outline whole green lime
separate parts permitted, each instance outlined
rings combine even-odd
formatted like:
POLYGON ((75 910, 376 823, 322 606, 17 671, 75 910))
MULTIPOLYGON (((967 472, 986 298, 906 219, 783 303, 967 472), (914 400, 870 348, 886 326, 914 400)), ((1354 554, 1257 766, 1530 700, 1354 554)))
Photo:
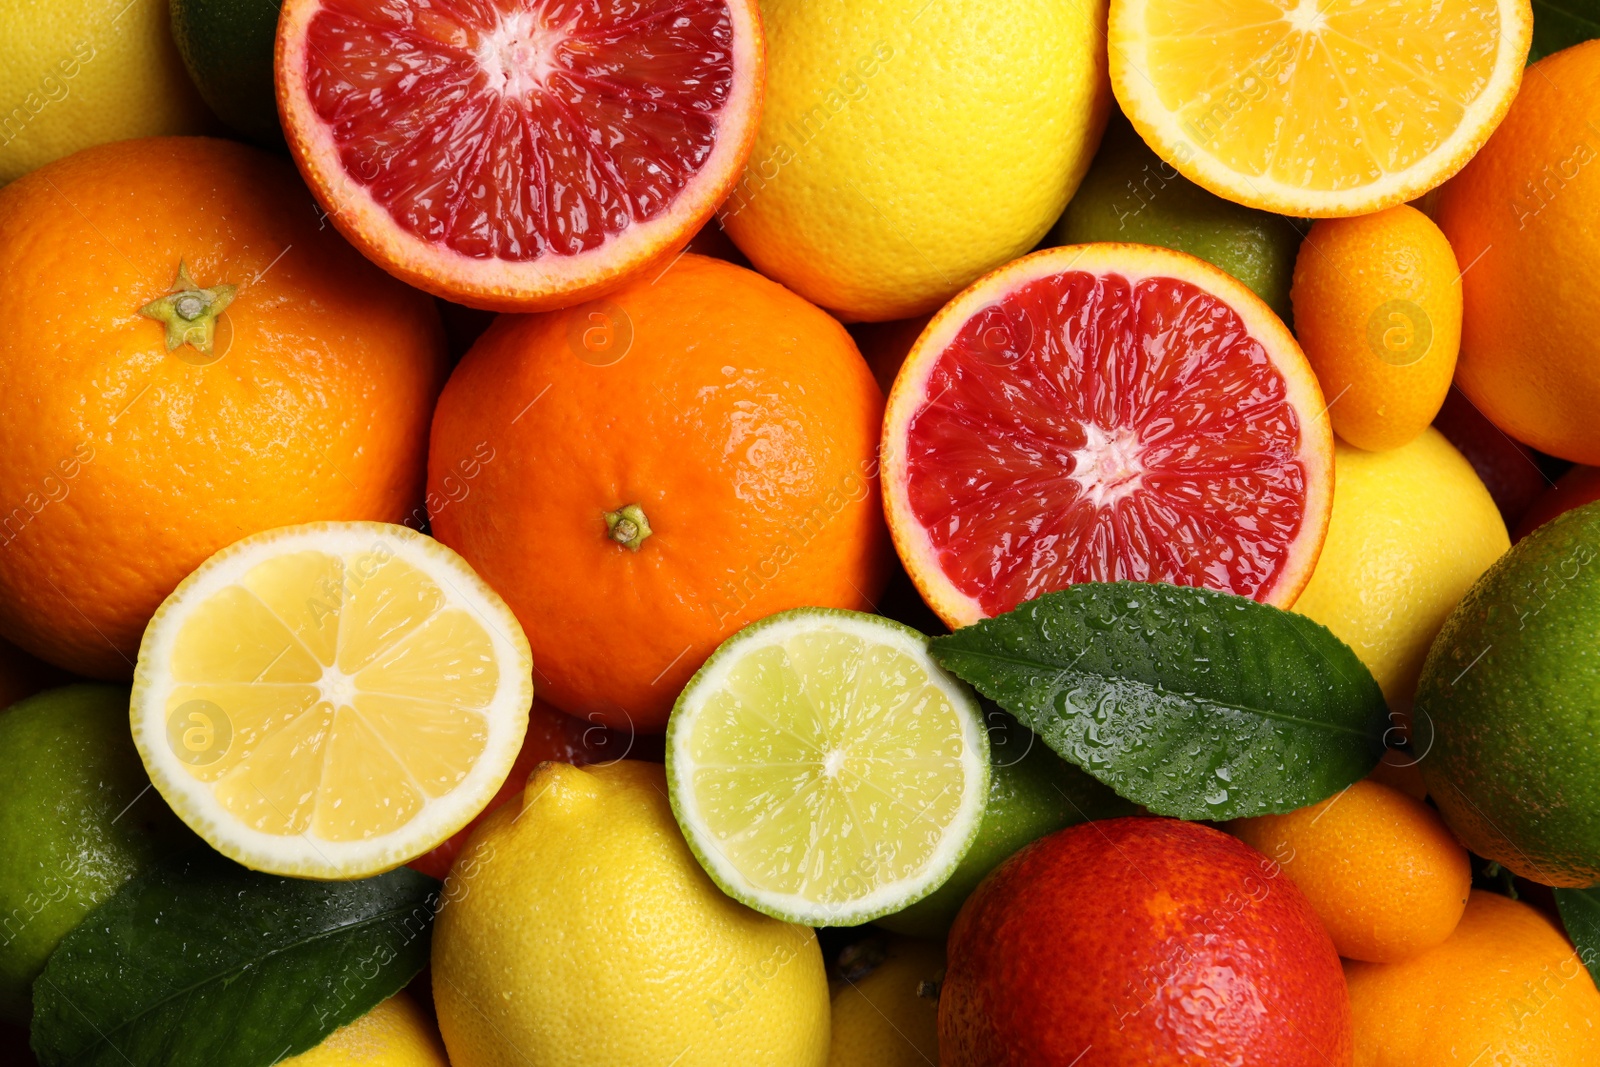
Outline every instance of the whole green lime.
POLYGON ((1088 173, 1048 238, 1047 246, 1099 242, 1128 242, 1160 246, 1189 253, 1231 274, 1262 298, 1287 323, 1291 317, 1290 287, 1301 234, 1288 218, 1229 202, 1192 183, 1150 150, 1122 115, 1114 113, 1088 173))
POLYGON ((1423 669, 1415 706, 1414 742, 1427 749, 1420 763, 1429 791, 1457 836, 1469 849, 1533 881, 1553 886, 1582 887, 1600 883, 1600 680, 1600 502, 1567 512, 1524 538, 1481 577, 1454 609, 1432 646, 1423 669))
POLYGON ((900 912, 875 920, 875 925, 910 936, 943 940, 966 898, 992 869, 1025 845, 1057 830, 1086 821, 1135 814, 1137 808, 1079 769, 1063 760, 1026 728, 1001 711, 989 711, 991 775, 987 805, 975 839, 952 875, 938 890, 900 912))
POLYGON ((129 726, 129 689, 119 686, 82 684, 45 691, 0 712, 0 764, 9 770, 0 780, 0 928, 0 1017, 26 1022, 31 1012, 31 985, 60 939, 99 903, 155 859, 194 840, 153 790, 135 748, 129 726))
POLYGON ((203 100, 224 123, 265 147, 275 147, 284 144, 276 108, 274 81, 274 43, 279 11, 279 0, 171 0, 171 32, 182 59, 203 100))

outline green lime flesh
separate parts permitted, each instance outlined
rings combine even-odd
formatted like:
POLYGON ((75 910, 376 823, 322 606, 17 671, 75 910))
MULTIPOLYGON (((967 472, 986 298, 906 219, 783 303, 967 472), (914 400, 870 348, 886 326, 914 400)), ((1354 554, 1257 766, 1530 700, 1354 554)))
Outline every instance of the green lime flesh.
POLYGON ((1055 831, 1087 821, 1135 814, 1139 809, 1073 765, 1065 762, 1025 727, 1003 712, 991 710, 988 717, 991 760, 990 788, 984 816, 971 847, 948 880, 932 894, 897 913, 875 920, 875 925, 909 936, 944 940, 963 903, 988 873, 1020 848, 1055 831))
POLYGON ((955 870, 978 830, 990 782, 988 739, 976 700, 965 686, 936 666, 923 634, 881 617, 834 609, 801 608, 768 616, 725 641, 679 696, 667 728, 666 765, 672 809, 690 847, 713 881, 729 895, 766 915, 814 926, 857 926, 904 907, 934 891, 955 870))
POLYGON ((280 5, 276 0, 171 0, 171 32, 190 76, 205 102, 224 123, 265 147, 281 147, 284 143, 276 107, 274 80, 274 44, 280 5))
POLYGON ((1580 887, 1600 884, 1600 502, 1567 512, 1520 541, 1479 579, 1453 611, 1431 648, 1418 686, 1413 733, 1428 789, 1456 834, 1469 849, 1533 881, 1556 886, 1580 887))
POLYGON ((11 769, 0 781, 0 876, 0 1016, 24 1023, 31 1013, 31 986, 56 945, 87 913, 154 860, 194 840, 152 788, 135 749, 129 726, 129 689, 120 686, 84 684, 45 691, 0 712, 0 763, 11 769))
POLYGON ((1124 242, 1154 245, 1189 253, 1229 273, 1256 293, 1287 323, 1291 318, 1290 287, 1301 234, 1288 218, 1226 201, 1189 181, 1147 147, 1124 117, 1114 113, 1092 166, 1045 244, 1054 246, 1095 242, 1124 242))

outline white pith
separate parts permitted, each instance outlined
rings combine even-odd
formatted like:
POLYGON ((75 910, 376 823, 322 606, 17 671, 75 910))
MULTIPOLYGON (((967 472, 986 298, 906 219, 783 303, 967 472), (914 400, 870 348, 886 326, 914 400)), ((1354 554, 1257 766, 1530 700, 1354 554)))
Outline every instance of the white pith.
POLYGON ((523 98, 544 87, 549 74, 557 68, 556 51, 567 36, 565 29, 546 25, 538 15, 527 10, 503 15, 500 23, 494 31, 484 36, 475 55, 491 89, 511 98, 523 98))
POLYGON ((1092 422, 1083 425, 1087 443, 1073 452, 1074 469, 1070 477, 1081 487, 1082 499, 1098 508, 1108 507, 1141 489, 1146 468, 1143 463, 1143 448, 1136 429, 1121 427, 1107 430, 1092 422))

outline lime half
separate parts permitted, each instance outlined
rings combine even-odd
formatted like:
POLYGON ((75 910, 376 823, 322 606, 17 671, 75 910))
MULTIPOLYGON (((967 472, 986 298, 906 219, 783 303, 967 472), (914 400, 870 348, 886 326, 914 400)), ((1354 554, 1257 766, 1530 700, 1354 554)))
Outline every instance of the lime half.
POLYGON ((672 808, 691 848, 713 880, 732 897, 769 916, 814 926, 851 926, 898 911, 932 893, 949 877, 969 847, 981 821, 989 784, 988 739, 974 695, 933 661, 922 633, 881 617, 834 609, 803 608, 772 615, 735 634, 708 660, 680 695, 669 722, 665 756, 672 808))

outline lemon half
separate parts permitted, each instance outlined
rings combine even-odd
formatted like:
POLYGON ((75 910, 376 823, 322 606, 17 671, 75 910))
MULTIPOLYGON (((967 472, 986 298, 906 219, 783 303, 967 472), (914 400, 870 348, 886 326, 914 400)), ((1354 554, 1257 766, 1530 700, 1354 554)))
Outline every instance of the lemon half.
POLYGON ((131 710, 133 737, 152 781, 181 818, 218 851, 251 868, 276 874, 333 879, 359 878, 391 868, 431 849, 470 821, 501 786, 521 746, 533 695, 528 642, 509 608, 454 551, 406 527, 368 521, 289 526, 247 537, 213 556, 179 585, 158 610, 145 632, 135 673, 131 710))

